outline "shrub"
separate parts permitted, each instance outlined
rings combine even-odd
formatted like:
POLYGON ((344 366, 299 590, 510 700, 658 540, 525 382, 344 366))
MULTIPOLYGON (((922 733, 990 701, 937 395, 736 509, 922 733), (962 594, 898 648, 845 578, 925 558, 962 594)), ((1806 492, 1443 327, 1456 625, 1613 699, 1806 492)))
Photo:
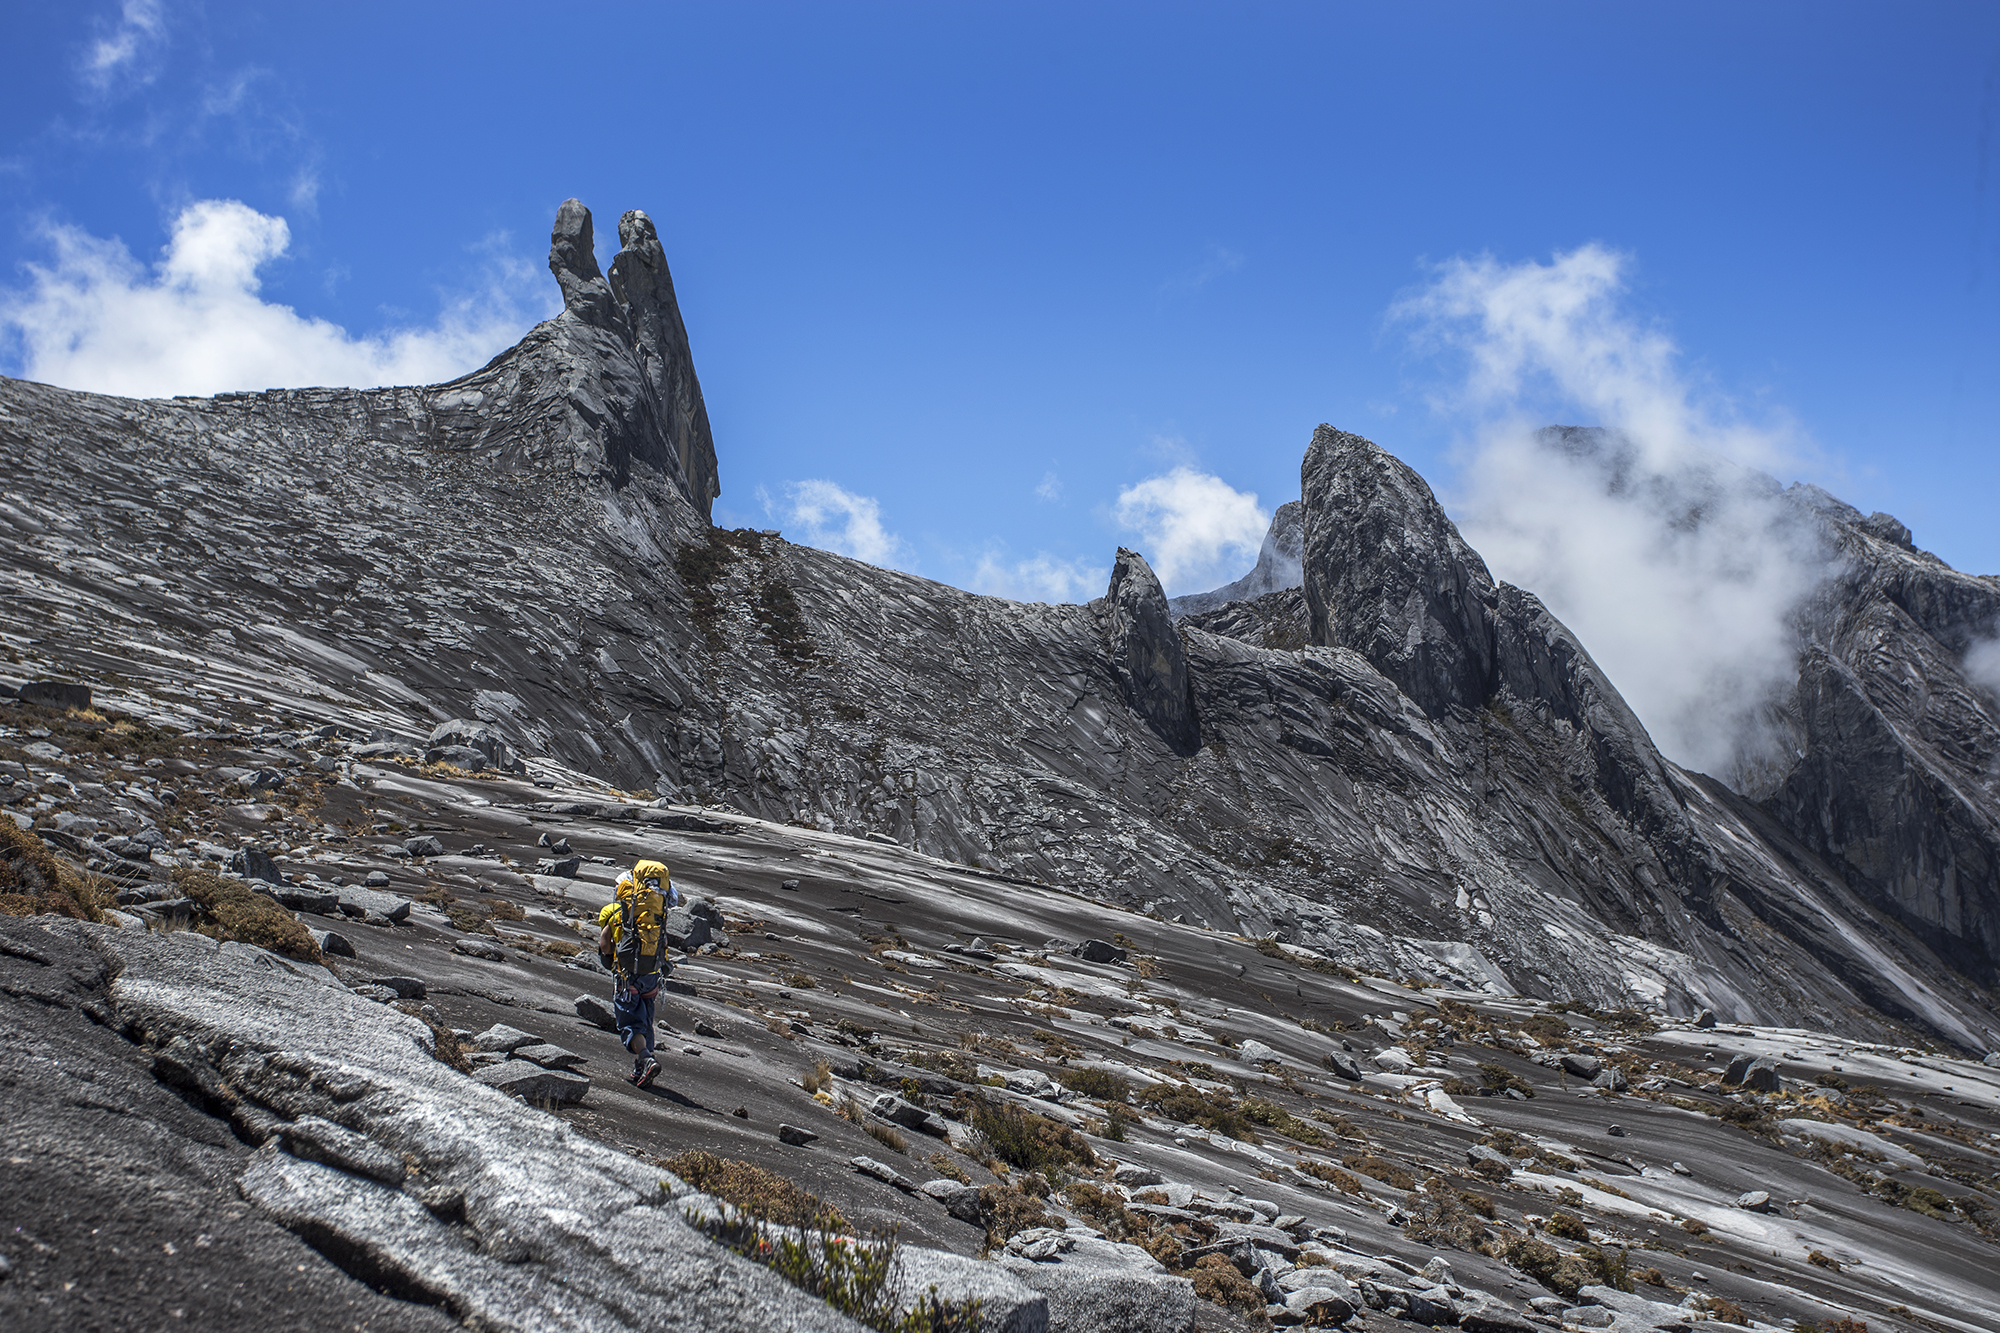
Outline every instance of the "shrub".
POLYGON ((1106 1070, 1084 1067, 1059 1069, 1056 1076, 1063 1085, 1086 1096, 1114 1103, 1123 1103, 1129 1098, 1130 1084, 1123 1078, 1106 1070))
POLYGON ((175 885, 188 898, 195 902, 206 919, 197 928, 216 939, 242 941, 305 962, 318 963, 324 961, 308 930, 274 901, 253 891, 240 881, 227 879, 205 870, 179 869, 172 874, 175 885))
POLYGON ((799 1231, 779 1230, 774 1223, 751 1217, 717 1228, 716 1237, 737 1253, 770 1268, 796 1286, 879 1333, 978 1333, 981 1323, 981 1301, 945 1302, 938 1299, 934 1288, 907 1310, 902 1310, 888 1282, 896 1245, 893 1233, 865 1240, 850 1237, 829 1226, 811 1226, 799 1231))
POLYGON ((101 922, 103 908, 112 901, 108 889, 97 881, 78 873, 51 853, 39 837, 19 827, 11 818, 0 817, 0 915, 25 916, 47 913, 84 921, 101 922))
POLYGON ((1535 1096, 1534 1088, 1522 1077, 1496 1062, 1483 1062, 1478 1066, 1484 1086, 1499 1092, 1512 1088, 1522 1092, 1525 1097, 1531 1098, 1535 1096))
POLYGON ((1699 1237, 1708 1234, 1709 1228, 1706 1223, 1699 1219, 1690 1217, 1681 1222, 1682 1229, 1691 1235, 1699 1237))
POLYGON ((1365 1188, 1356 1176, 1341 1168, 1323 1160, 1311 1158, 1300 1161, 1300 1168, 1310 1175, 1334 1185, 1345 1193, 1356 1195, 1365 1194, 1365 1188))
POLYGON ((1468 1250, 1485 1238, 1487 1231, 1483 1224, 1465 1208, 1461 1197, 1440 1177, 1434 1177, 1426 1183, 1424 1193, 1406 1225, 1405 1234, 1411 1239, 1425 1245, 1449 1245, 1468 1250))
POLYGON ((1197 1296, 1218 1305, 1240 1309, 1247 1314, 1262 1315, 1266 1302, 1262 1290, 1243 1276, 1224 1254, 1203 1255, 1184 1275, 1190 1278, 1197 1296))
POLYGON ((1601 1284, 1627 1293, 1633 1290, 1629 1267, 1629 1252, 1622 1248, 1615 1253, 1607 1246, 1601 1248, 1585 1246, 1579 1249, 1577 1258, 1595 1267, 1599 1275, 1601 1284))
POLYGON ((1044 1212, 1040 1200, 1022 1189, 990 1183, 980 1189, 980 1216, 986 1231, 989 1246, 1003 1244, 1007 1238, 1022 1231, 1037 1227, 1059 1225, 1044 1212))
POLYGON ((1556 1213, 1548 1222, 1548 1235, 1560 1235, 1564 1241, 1588 1241, 1590 1237, 1590 1230, 1575 1213, 1556 1213))
POLYGON ((1547 1289, 1568 1299, 1574 1299, 1581 1286, 1595 1282, 1599 1275, 1594 1269, 1543 1240, 1522 1236, 1510 1242, 1502 1252, 1502 1257, 1511 1265, 1542 1284, 1547 1289))
POLYGON ((1751 1321, 1740 1306, 1724 1297, 1710 1296, 1701 1300, 1701 1308, 1705 1309, 1716 1321, 1747 1326, 1751 1321))
POLYGON ((1836 1272, 1842 1271, 1842 1264, 1817 1249, 1809 1251, 1808 1259, 1809 1263, 1836 1272))
POLYGON ((488 900, 491 919, 514 922, 525 920, 525 910, 507 899, 495 897, 488 900))
POLYGON ((1413 1189, 1416 1183, 1409 1171, 1394 1163, 1373 1154, 1357 1153, 1343 1157, 1342 1166, 1361 1175, 1367 1176, 1400 1189, 1406 1190, 1413 1189))
POLYGON ((1232 1100, 1220 1094, 1205 1094, 1194 1089, 1175 1085, 1160 1084, 1146 1091, 1141 1097, 1168 1118, 1185 1123, 1196 1124, 1239 1140, 1255 1143, 1261 1141, 1232 1100))
POLYGON ((1071 1164, 1095 1168, 1096 1158, 1084 1137, 1064 1124, 1008 1103, 993 1103, 981 1098, 970 1099, 968 1119, 995 1157, 1015 1167, 1037 1173, 1071 1164))
POLYGON ((963 1184, 970 1184, 970 1178, 963 1168, 948 1154, 943 1152, 935 1152, 926 1159, 926 1163, 941 1176, 963 1184))
POLYGON ((1297 1118, 1276 1103, 1262 1098, 1249 1098, 1243 1103, 1242 1111, 1245 1118, 1256 1124, 1271 1128, 1284 1135, 1316 1147, 1329 1146, 1330 1141, 1325 1133, 1310 1123, 1297 1118))
POLYGON ((846 1233, 852 1231, 843 1215, 792 1181, 746 1161, 727 1159, 705 1151, 691 1150, 663 1160, 659 1163, 697 1189, 743 1209, 756 1217, 783 1226, 809 1226, 846 1233))
POLYGON ((869 1123, 865 1125, 867 1133, 885 1146, 898 1153, 908 1155, 908 1141, 896 1130, 888 1126, 877 1123, 869 1123))

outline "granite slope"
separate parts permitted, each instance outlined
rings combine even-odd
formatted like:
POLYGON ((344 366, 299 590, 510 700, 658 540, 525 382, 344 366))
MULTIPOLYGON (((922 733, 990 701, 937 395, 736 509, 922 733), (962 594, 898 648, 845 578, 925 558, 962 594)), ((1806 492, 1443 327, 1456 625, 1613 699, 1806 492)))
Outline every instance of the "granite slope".
POLYGON ((651 224, 628 213, 608 280, 590 257, 588 212, 573 201, 558 215, 550 256, 566 308, 484 369, 445 386, 360 392, 326 389, 142 402, 0 383, 0 439, 7 451, 0 624, 14 674, 92 680, 113 705, 192 727, 261 707, 376 730, 417 749, 439 721, 477 718, 523 753, 670 799, 900 843, 918 852, 1154 913, 1318 949, 1372 971, 1519 994, 1892 1035, 1915 1026, 1975 1052, 1992 1044, 1991 998, 1921 915, 1881 911, 1811 830, 1663 762, 1581 645, 1526 592, 1494 584, 1414 474, 1374 446, 1323 429, 1308 454, 1299 518, 1303 583, 1175 623, 1142 558, 1122 556, 1108 597, 1083 607, 988 599, 706 519, 718 483, 692 360, 651 224))

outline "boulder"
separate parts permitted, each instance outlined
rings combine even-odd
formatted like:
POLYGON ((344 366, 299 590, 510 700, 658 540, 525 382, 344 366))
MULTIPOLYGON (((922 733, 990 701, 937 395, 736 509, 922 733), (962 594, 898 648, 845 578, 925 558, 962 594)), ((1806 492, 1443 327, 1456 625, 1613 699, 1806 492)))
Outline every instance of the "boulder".
POLYGON ((1313 1285, 1289 1291, 1283 1301, 1285 1308, 1314 1327, 1331 1327, 1344 1322, 1354 1314, 1355 1306, 1353 1297, 1327 1285, 1313 1285))
POLYGON ((445 848, 440 839, 433 835, 425 834, 405 839, 402 844, 404 850, 410 857, 431 857, 445 855, 445 848))
POLYGON ((1592 1081, 1593 1086, 1616 1092, 1625 1092, 1628 1087, 1628 1078, 1622 1069, 1616 1066, 1605 1066, 1600 1070, 1592 1081))
POLYGON ((948 1126, 936 1115, 893 1094, 883 1093, 876 1097, 871 1106, 872 1113, 893 1123, 941 1138, 948 1137, 948 1126))
POLYGON ((1995 1068, 2000 1068, 2000 1051, 1988 1052, 1983 1058, 1982 1062, 1984 1066, 1995 1068))
POLYGON ((1083 961, 1102 964, 1121 963, 1127 961, 1128 955, 1127 951, 1106 941, 1095 939, 1087 939, 1075 947, 1074 954, 1083 961))
POLYGON ((1246 1039, 1241 1042, 1237 1052, 1240 1060, 1245 1064, 1253 1066, 1263 1066, 1282 1063, 1282 1057, 1275 1049, 1260 1041, 1253 1039, 1246 1039))
POLYGON ((1389 1046, 1371 1056, 1371 1063, 1384 1072, 1403 1074, 1407 1073, 1415 1066, 1415 1060, 1409 1051, 1397 1046, 1389 1046))
POLYGON ((1761 1092, 1779 1092, 1782 1084, 1778 1063, 1766 1055, 1750 1063, 1739 1081, 1748 1089, 1761 1092))
POLYGON ((488 938, 472 936, 455 939, 451 947, 453 952, 468 956, 481 958, 491 961, 504 961, 505 953, 496 942, 488 938))
POLYGON ((485 756, 471 747, 455 746, 428 747, 423 753, 423 761, 427 764, 446 764, 470 772, 481 772, 488 766, 485 756))
POLYGON ((92 707, 92 689, 89 685, 48 680, 28 681, 19 687, 17 697, 20 702, 64 709, 86 710, 92 707))
POLYGON ((610 1006, 600 999, 592 996, 584 995, 576 998, 573 1002, 573 1008, 578 1017, 606 1031, 616 1031, 615 1017, 610 1006))
POLYGON ((1126 1188, 1142 1188, 1161 1184, 1163 1180, 1161 1173, 1155 1170, 1136 1163, 1127 1162, 1116 1165, 1112 1178, 1115 1183, 1126 1188))
POLYGON ((1773 1211, 1773 1203, 1768 1191, 1751 1191, 1740 1194, 1735 1204, 1736 1208, 1759 1213, 1767 1213, 1773 1211))
POLYGON ((1716 1025, 1717 1019, 1713 1010, 1705 1008, 1694 1019, 1694 1027, 1701 1030, 1713 1029, 1716 1025))
POLYGON ((402 896, 347 884, 334 890, 340 912, 349 917, 360 918, 373 917, 399 924, 406 920, 411 910, 411 901, 402 896))
POLYGON ((922 1192, 943 1204, 950 1215, 963 1221, 976 1224, 981 1220, 979 1190, 976 1186, 949 1179, 935 1179, 922 1185, 922 1192))
POLYGON ((929 1298, 948 1303, 979 1302, 979 1333, 1046 1333, 1064 1326, 1052 1324, 1048 1298, 1001 1265, 935 1249, 900 1244, 895 1251, 887 1281, 900 1307, 906 1310, 929 1298))
POLYGON ((1564 1072, 1579 1078, 1593 1079, 1599 1074, 1602 1067, 1601 1061, 1595 1056, 1577 1053, 1565 1053, 1559 1057, 1559 1065, 1564 1072))
POLYGON ((564 858, 548 861, 545 869, 541 869, 537 872, 559 878, 572 879, 578 877, 583 859, 575 854, 564 858))
POLYGON ((477 757, 480 767, 491 767, 502 771, 517 772, 524 767, 507 741, 489 726, 476 720, 460 718, 448 721, 433 729, 426 740, 431 749, 463 750, 477 757))
POLYGON ((473 1077, 479 1082, 534 1104, 570 1104, 582 1101, 592 1082, 588 1077, 563 1070, 546 1069, 525 1060, 509 1059, 474 1072, 473 1077))
POLYGON ((404 976, 387 976, 370 979, 372 984, 385 987, 393 991, 400 998, 406 1000, 423 1000, 427 998, 427 986, 421 979, 404 976))
POLYGON ((387 888, 391 882, 390 876, 384 871, 376 870, 366 875, 363 882, 367 888, 379 890, 387 888))
POLYGON ((1190 1280, 1169 1274, 1159 1262, 1136 1246, 1075 1234, 1054 1233, 1027 1243, 1018 1254, 1011 1242, 1000 1264, 1021 1281, 1047 1297, 1050 1333, 1187 1333, 1194 1328, 1197 1305, 1190 1280), (1042 1259, 1027 1257, 1048 1251, 1042 1259))
POLYGON ((789 1146, 805 1146, 817 1140, 820 1136, 815 1132, 781 1122, 777 1127, 776 1133, 779 1140, 789 1146))
POLYGON ((1337 1051, 1328 1053, 1324 1058, 1325 1066, 1340 1077, 1350 1081, 1359 1082, 1363 1076, 1360 1067, 1351 1055, 1345 1052, 1337 1051))

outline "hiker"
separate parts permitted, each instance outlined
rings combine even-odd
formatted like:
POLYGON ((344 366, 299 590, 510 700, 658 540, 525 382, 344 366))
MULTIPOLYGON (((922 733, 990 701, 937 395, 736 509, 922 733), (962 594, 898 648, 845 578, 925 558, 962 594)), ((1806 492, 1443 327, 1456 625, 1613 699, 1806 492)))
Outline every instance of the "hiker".
POLYGON ((614 975, 613 1016, 622 1042, 635 1061, 627 1081, 641 1088, 648 1087, 662 1070, 655 1057, 654 1005, 667 966, 664 918, 667 908, 680 902, 666 865, 658 860, 642 860, 618 879, 614 899, 600 911, 599 958, 614 975))

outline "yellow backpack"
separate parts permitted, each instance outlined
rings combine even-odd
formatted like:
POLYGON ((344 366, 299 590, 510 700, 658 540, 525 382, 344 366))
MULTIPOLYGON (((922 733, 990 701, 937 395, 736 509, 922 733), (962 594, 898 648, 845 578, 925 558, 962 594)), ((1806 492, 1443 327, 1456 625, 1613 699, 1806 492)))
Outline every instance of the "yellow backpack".
POLYGON ((615 900, 618 910, 619 933, 615 948, 616 971, 628 978, 665 971, 664 919, 666 895, 672 891, 668 868, 661 862, 646 859, 634 866, 630 883, 621 877, 615 900))

